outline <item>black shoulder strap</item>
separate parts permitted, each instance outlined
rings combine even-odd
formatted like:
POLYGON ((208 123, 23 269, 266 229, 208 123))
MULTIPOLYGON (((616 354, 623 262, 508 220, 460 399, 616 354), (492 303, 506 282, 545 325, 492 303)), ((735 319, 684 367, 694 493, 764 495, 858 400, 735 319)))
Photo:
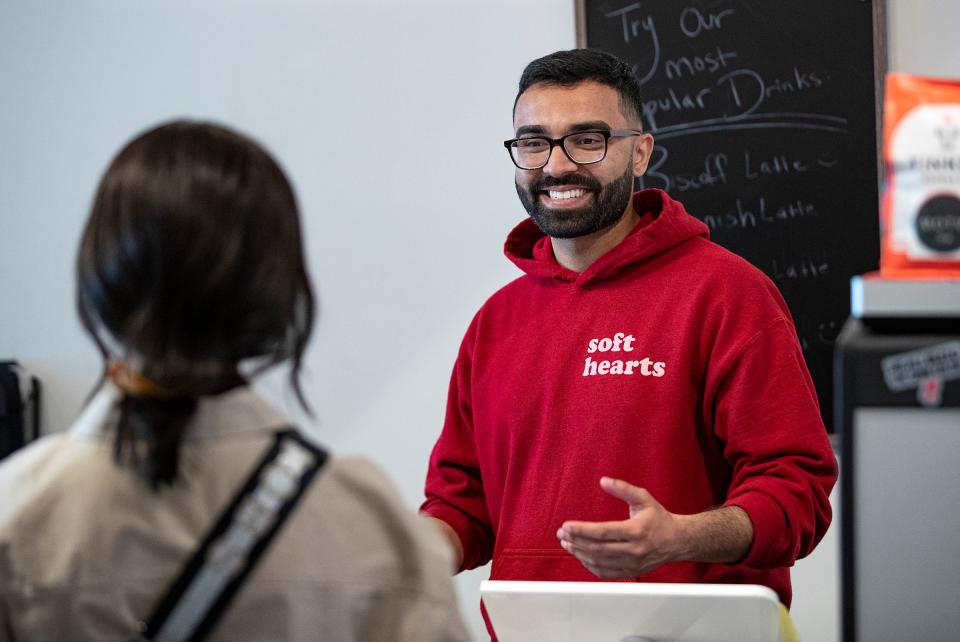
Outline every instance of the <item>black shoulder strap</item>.
POLYGON ((237 494, 195 552, 154 610, 141 637, 154 642, 193 642, 201 640, 211 631, 310 483, 327 459, 327 453, 302 437, 296 430, 286 429, 276 433, 275 440, 237 494))

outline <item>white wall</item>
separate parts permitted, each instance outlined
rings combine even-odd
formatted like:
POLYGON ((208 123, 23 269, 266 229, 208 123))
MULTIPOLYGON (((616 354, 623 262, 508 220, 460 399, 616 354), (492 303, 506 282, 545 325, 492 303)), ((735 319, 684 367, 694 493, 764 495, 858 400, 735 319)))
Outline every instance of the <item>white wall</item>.
MULTIPOLYGON (((390 471, 411 508, 419 502, 427 454, 440 428, 449 372, 460 338, 477 306, 517 272, 500 254, 504 235, 523 215, 512 186, 512 168, 499 142, 511 135, 510 108, 520 70, 532 57, 574 45, 573 0, 369 0, 365 2, 289 0, 144 0, 133 4, 119 0, 3 0, 0 11, 0 357, 16 357, 43 379, 46 394, 44 431, 66 428, 98 374, 97 356, 79 328, 73 308, 72 263, 81 228, 96 182, 112 154, 135 132, 164 119, 181 116, 215 119, 253 134, 275 152, 292 177, 302 205, 310 265, 322 306, 318 334, 309 351, 306 391, 316 410, 319 435, 337 452, 365 452, 390 471)), ((960 45, 949 30, 960 21, 960 3, 891 0, 891 69, 959 77, 960 45)), ((812 558, 797 565, 794 615, 804 640, 837 640, 837 537, 834 529, 812 558)), ((458 579, 464 613, 480 637, 477 585, 484 570, 458 579)), ((299 418, 275 376, 263 386, 299 418)))
POLYGON ((960 78, 960 42, 957 38, 956 28, 960 21, 960 3, 955 0, 887 0, 888 14, 888 49, 890 70, 921 75, 956 79, 960 78))

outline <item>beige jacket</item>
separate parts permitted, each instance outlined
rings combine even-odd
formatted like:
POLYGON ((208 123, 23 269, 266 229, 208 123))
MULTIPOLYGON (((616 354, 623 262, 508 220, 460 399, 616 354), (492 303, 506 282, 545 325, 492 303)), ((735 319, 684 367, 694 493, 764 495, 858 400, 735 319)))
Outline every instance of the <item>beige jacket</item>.
MULTIPOLYGON (((272 430, 288 423, 247 387, 201 401, 182 447, 180 481, 155 493, 129 470, 113 464, 111 453, 112 438, 106 429, 118 392, 109 385, 94 398, 70 431, 46 437, 0 463, 0 640, 125 640, 131 637, 272 440, 272 430)), ((331 458, 315 479, 214 630, 210 639, 228 641, 248 640, 399 641, 459 641, 468 639, 458 614, 450 573, 450 551, 430 525, 407 509, 384 474, 364 458, 331 458)))

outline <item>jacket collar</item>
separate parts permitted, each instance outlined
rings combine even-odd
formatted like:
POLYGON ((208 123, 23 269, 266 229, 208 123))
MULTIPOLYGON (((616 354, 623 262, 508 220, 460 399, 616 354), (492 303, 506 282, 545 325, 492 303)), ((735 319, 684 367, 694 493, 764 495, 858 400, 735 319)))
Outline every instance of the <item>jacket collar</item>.
MULTIPOLYGON (((184 437, 185 441, 215 438, 251 433, 271 432, 290 423, 284 416, 259 396, 250 385, 237 387, 219 395, 199 398, 195 413, 189 423, 184 437)), ((70 429, 71 434, 90 437, 103 435, 109 432, 116 418, 118 404, 123 394, 111 383, 107 381, 88 403, 70 429)))

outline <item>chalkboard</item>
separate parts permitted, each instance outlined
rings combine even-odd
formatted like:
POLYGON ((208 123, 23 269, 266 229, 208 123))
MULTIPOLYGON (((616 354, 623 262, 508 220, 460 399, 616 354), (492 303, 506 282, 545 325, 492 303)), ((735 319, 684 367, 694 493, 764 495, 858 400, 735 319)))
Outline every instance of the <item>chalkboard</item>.
POLYGON ((611 52, 631 64, 644 89, 643 126, 654 135, 656 145, 647 173, 636 186, 663 188, 708 225, 712 239, 750 261, 774 280, 791 308, 803 351, 817 388, 826 425, 832 431, 832 358, 835 339, 849 313, 849 277, 879 268, 878 163, 878 78, 883 70, 883 4, 858 0, 733 0, 694 1, 581 0, 576 4, 578 45, 611 52))

